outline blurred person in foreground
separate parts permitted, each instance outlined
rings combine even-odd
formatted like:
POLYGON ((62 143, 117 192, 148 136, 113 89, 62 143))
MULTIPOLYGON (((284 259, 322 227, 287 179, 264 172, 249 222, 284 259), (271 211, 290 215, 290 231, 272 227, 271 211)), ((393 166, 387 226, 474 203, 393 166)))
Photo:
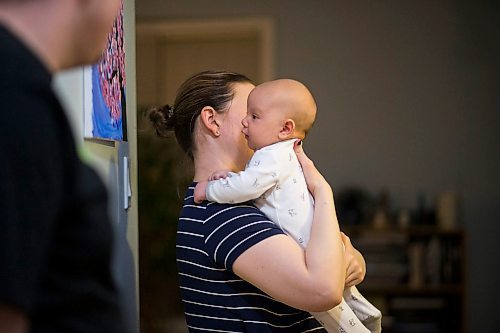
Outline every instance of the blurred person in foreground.
POLYGON ((96 173, 77 158, 74 140, 64 111, 52 89, 52 76, 59 70, 95 62, 99 59, 121 4, 119 0, 0 0, 0 139, 0 332, 52 332, 126 332, 120 310, 118 290, 112 277, 113 230, 107 211, 107 192, 96 173))

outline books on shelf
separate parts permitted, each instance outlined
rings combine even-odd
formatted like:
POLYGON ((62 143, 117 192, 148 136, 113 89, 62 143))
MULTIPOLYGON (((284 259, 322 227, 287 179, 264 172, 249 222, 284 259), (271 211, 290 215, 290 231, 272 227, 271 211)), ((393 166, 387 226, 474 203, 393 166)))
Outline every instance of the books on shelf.
POLYGON ((346 231, 355 247, 363 254, 366 262, 366 276, 359 288, 371 299, 377 300, 380 307, 383 311, 383 330, 388 333, 424 333, 464 332, 464 301, 465 243, 465 233, 461 230, 445 230, 430 226, 389 229, 391 228, 380 229, 355 227, 346 231))
POLYGON ((384 287, 390 284, 404 284, 414 288, 425 286, 435 286, 461 283, 461 268, 462 256, 460 239, 451 234, 440 235, 426 234, 412 235, 395 231, 387 230, 383 232, 362 232, 350 238, 353 244, 364 256, 367 267, 367 273, 365 279, 365 283, 371 286, 379 284, 384 287))

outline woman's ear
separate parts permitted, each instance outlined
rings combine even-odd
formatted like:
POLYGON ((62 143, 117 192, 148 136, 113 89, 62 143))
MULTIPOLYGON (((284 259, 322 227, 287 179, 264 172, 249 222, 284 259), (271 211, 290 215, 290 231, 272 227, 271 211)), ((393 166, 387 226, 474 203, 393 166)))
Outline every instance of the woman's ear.
POLYGON ((209 106, 205 106, 202 110, 200 114, 200 119, 203 126, 205 128, 215 136, 220 136, 220 126, 218 123, 218 113, 213 108, 209 106))
POLYGON ((291 119, 286 119, 278 135, 279 139, 281 140, 289 138, 294 134, 295 130, 295 122, 291 119))

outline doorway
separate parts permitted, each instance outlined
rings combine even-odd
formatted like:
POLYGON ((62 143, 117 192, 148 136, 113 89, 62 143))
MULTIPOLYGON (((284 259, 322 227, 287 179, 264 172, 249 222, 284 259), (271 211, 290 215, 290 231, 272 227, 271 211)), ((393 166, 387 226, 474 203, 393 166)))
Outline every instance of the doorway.
POLYGON ((273 79, 274 37, 273 22, 265 17, 234 20, 136 22, 136 66, 137 76, 138 176, 139 206, 139 253, 140 321, 141 333, 187 332, 183 316, 183 310, 177 280, 175 261, 175 238, 178 212, 181 208, 185 187, 192 179, 191 163, 179 148, 174 139, 157 138, 143 114, 149 107, 173 103, 178 88, 185 79, 198 72, 210 69, 228 70, 244 74, 257 83, 273 79))
POLYGON ((244 74, 258 83, 269 80, 273 77, 274 37, 272 20, 265 18, 250 19, 206 21, 158 22, 138 22, 136 27, 137 33, 137 72, 138 105, 155 105, 159 103, 172 103, 177 89, 183 81, 194 73, 209 69, 219 69, 228 70, 244 74))

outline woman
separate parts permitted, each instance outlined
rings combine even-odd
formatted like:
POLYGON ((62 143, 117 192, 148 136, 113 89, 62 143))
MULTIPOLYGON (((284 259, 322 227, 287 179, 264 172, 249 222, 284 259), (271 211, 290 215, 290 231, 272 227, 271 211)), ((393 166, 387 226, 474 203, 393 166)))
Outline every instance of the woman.
POLYGON ((186 322, 191 332, 211 331, 224 332, 297 332, 324 331, 321 326, 308 312, 326 311, 340 303, 344 286, 358 284, 364 277, 364 259, 352 246, 348 237, 340 233, 331 188, 298 144, 295 149, 305 174, 309 189, 315 200, 314 217, 309 244, 304 250, 251 204, 232 205, 205 202, 194 204, 193 193, 196 182, 207 179, 216 170, 242 171, 252 154, 244 139, 241 121, 246 115, 247 98, 254 86, 246 76, 227 72, 202 72, 188 79, 180 88, 173 107, 168 106, 150 111, 150 117, 159 135, 164 136, 173 130, 179 144, 194 161, 195 174, 193 184, 188 188, 179 220, 177 236, 177 259, 182 297, 185 308, 186 322))

